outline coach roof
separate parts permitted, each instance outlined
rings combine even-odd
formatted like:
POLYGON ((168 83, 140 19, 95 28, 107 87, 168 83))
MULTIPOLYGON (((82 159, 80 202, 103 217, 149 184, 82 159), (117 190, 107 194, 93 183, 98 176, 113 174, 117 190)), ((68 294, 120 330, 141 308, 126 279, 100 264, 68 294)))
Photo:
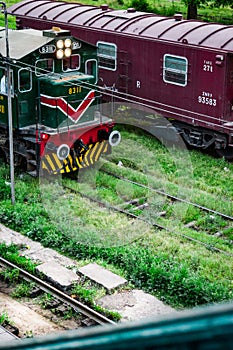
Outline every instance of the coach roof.
POLYGON ((179 15, 172 18, 159 16, 151 13, 139 12, 133 9, 123 10, 110 10, 106 4, 99 7, 84 5, 77 3, 71 3, 54 1, 40 0, 25 0, 12 6, 8 9, 8 13, 20 17, 26 17, 46 20, 55 23, 64 23, 68 25, 86 26, 87 27, 109 31, 113 31, 136 36, 165 40, 225 50, 233 52, 233 26, 202 22, 194 20, 183 20, 179 15))

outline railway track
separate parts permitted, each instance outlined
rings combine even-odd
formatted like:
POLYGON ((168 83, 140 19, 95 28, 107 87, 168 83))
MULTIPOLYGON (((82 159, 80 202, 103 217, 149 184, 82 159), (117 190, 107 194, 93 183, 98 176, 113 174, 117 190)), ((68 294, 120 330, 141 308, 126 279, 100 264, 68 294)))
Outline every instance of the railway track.
POLYGON ((213 215, 216 215, 224 219, 231 221, 233 221, 233 216, 228 215, 220 212, 192 202, 178 197, 167 193, 161 190, 159 190, 131 180, 119 175, 117 175, 109 171, 105 170, 102 169, 101 171, 111 176, 129 183, 143 188, 156 193, 167 198, 172 200, 173 201, 180 202, 185 204, 190 205, 201 210, 213 215))
POLYGON ((100 325, 107 324, 116 324, 115 322, 109 319, 103 315, 97 312, 86 305, 77 300, 72 298, 72 297, 48 283, 20 268, 16 265, 1 257, 0 258, 0 265, 5 268, 10 268, 18 270, 21 277, 25 280, 30 282, 34 282, 40 289, 54 297, 58 300, 64 303, 69 306, 76 311, 87 317, 92 320, 96 323, 100 325))
POLYGON ((133 219, 142 221, 150 225, 154 228, 161 230, 163 230, 171 234, 175 234, 176 235, 203 246, 212 251, 221 253, 227 256, 229 256, 233 257, 233 254, 231 253, 218 248, 211 244, 206 243, 198 239, 192 237, 188 235, 171 229, 158 223, 148 220, 129 211, 110 204, 102 201, 98 199, 84 193, 78 190, 64 184, 63 185, 64 189, 77 194, 93 202, 97 203, 101 206, 106 208, 123 214, 133 219))

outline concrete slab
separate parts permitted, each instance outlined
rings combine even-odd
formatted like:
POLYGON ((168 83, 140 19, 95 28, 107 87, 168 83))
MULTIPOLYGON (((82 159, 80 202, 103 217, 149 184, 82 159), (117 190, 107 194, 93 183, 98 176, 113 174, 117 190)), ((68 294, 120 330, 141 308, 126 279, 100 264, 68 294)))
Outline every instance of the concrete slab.
POLYGON ((84 266, 78 269, 78 272, 82 274, 97 283, 101 285, 109 291, 113 290, 127 283, 127 280, 115 274, 108 270, 107 270, 99 265, 94 263, 90 263, 90 264, 84 266))
POLYGON ((40 249, 35 249, 34 244, 33 245, 29 247, 25 250, 21 252, 21 256, 22 255, 29 258, 34 261, 39 261, 40 264, 48 262, 50 260, 56 261, 59 264, 67 267, 76 266, 76 262, 75 261, 60 254, 54 250, 50 248, 44 248, 42 245, 40 249))
POLYGON ((98 300, 97 304, 109 310, 115 311, 119 313, 122 317, 121 321, 130 321, 137 320, 154 316, 158 316, 174 312, 176 310, 165 304, 155 297, 141 290, 132 290, 130 291, 123 291, 119 293, 115 293, 111 295, 107 295, 98 300))
POLYGON ((80 278, 76 273, 69 269, 68 269, 60 264, 53 260, 49 261, 38 266, 37 265, 36 271, 41 272, 45 275, 46 275, 47 279, 63 289, 66 290, 70 288, 74 282, 79 282, 80 278))
POLYGON ((67 266, 75 266, 76 262, 72 259, 68 258, 49 248, 44 248, 40 242, 36 242, 25 236, 4 226, 4 225, 0 224, 0 242, 4 242, 8 245, 13 244, 20 246, 24 245, 24 248, 20 251, 22 255, 29 258, 35 262, 41 264, 46 262, 50 260, 55 260, 62 265, 67 266))
POLYGON ((18 245, 27 244, 30 242, 30 239, 8 228, 1 224, 0 225, 0 240, 1 242, 5 242, 7 245, 14 244, 18 245))

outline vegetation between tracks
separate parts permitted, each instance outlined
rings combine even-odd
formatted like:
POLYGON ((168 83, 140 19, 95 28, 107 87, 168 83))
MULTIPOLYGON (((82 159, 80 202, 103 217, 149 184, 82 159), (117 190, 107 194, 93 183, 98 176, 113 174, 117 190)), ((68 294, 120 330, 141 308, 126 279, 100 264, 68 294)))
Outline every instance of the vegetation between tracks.
MULTIPOLYGON (((42 292, 37 286, 35 282, 31 282, 26 280, 22 280, 19 270, 16 268, 9 268, 0 270, 0 280, 2 280, 12 287, 11 296, 15 298, 31 297, 32 299, 39 294, 39 298, 37 301, 44 309, 49 308, 55 313, 60 313, 66 319, 73 317, 75 318, 79 318, 79 314, 70 307, 65 306, 62 311, 56 309, 56 305, 60 304, 60 301, 54 299, 54 298, 51 294, 45 293, 41 296, 40 295, 42 292)), ((78 284, 74 284, 71 291, 72 298, 77 299, 97 312, 116 322, 120 320, 121 316, 118 312, 114 312, 104 308, 96 304, 96 300, 106 294, 106 290, 94 284, 92 281, 85 279, 78 284)), ((33 275, 39 275, 35 272, 36 264, 29 259, 21 255, 20 251, 21 251, 27 248, 23 246, 18 246, 13 244, 8 246, 4 243, 0 243, 0 256, 11 262, 20 268, 22 268, 33 275)), ((39 276, 39 277, 43 279, 43 275, 39 276)), ((0 325, 1 323, 1 315, 0 317, 0 325)))
MULTIPOLYGON (((186 307, 232 299, 233 275, 232 277, 233 259, 229 256, 214 252, 196 243, 187 241, 184 237, 153 229, 147 225, 138 225, 117 214, 100 207, 79 196, 65 191, 57 181, 51 188, 56 188, 56 192, 50 191, 45 198, 37 181, 26 175, 16 177, 16 206, 11 206, 8 180, 9 169, 2 165, 1 170, 1 182, 0 221, 13 229, 17 230, 35 240, 40 241, 45 247, 52 247, 67 255, 79 260, 95 261, 112 268, 125 277, 136 287, 153 293, 166 302, 174 306, 186 307), (93 231, 102 232, 103 228, 118 233, 119 246, 98 246, 93 243, 93 231), (126 243, 125 238, 127 231, 135 233, 138 229, 137 240, 126 243), (80 241, 77 232, 90 238, 87 245, 80 241), (67 214, 72 210, 75 214, 75 221, 69 221, 67 214), (61 219, 58 226, 51 217, 53 211, 54 216, 61 219), (76 233, 72 230, 75 225, 76 233)), ((177 189, 194 201, 208 202, 208 206, 227 213, 232 207, 232 177, 233 165, 222 160, 213 158, 195 151, 188 153, 192 166, 192 172, 182 174, 179 168, 179 159, 184 158, 182 151, 175 160, 166 148, 148 136, 128 134, 128 131, 122 130, 123 138, 130 140, 130 147, 126 147, 123 142, 122 147, 131 150, 133 157, 125 153, 122 158, 122 149, 118 148, 118 153, 113 153, 112 158, 117 165, 120 160, 124 164, 118 168, 123 171, 125 164, 131 165, 132 171, 125 169, 137 181, 148 181, 149 175, 154 180, 153 184, 176 192, 177 189), (148 150, 147 157, 142 157, 146 148, 148 150), (148 159, 151 154, 152 158, 148 159)), ((214 235, 205 234, 202 230, 196 231, 181 225, 194 219, 199 221, 200 227, 206 229, 206 223, 198 211, 191 208, 186 209, 181 205, 174 204, 175 210, 169 214, 170 224, 175 231, 187 234, 191 234, 210 245, 216 246, 232 254, 233 249, 231 241, 232 227, 228 227, 228 240, 224 241, 214 235)), ((120 204, 135 197, 135 191, 127 187, 120 181, 112 185, 108 179, 104 179, 98 171, 95 175, 96 192, 99 196, 110 202, 120 204)), ((215 232, 214 226, 217 220, 213 219, 214 224, 210 222, 212 234, 215 232)), ((142 191, 137 193, 138 198, 149 194, 142 191)), ((94 191, 89 184, 88 191, 94 191)), ((85 182, 81 186, 87 186, 85 182)))

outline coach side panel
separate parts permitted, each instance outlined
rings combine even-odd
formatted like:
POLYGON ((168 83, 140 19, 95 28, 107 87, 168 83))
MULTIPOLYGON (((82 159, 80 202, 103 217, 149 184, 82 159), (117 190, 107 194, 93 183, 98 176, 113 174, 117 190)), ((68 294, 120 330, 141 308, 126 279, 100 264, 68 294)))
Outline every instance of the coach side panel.
MULTIPOLYGON (((120 92, 119 96, 126 97, 125 102, 132 100, 138 101, 138 97, 145 101, 139 100, 154 108, 162 115, 183 121, 193 125, 209 127, 217 130, 219 125, 223 122, 226 83, 225 79, 226 71, 226 65, 221 63, 223 54, 210 49, 191 47, 185 44, 170 43, 159 40, 155 41, 148 38, 142 38, 109 31, 105 32, 90 28, 63 24, 63 28, 69 28, 74 36, 98 46, 98 55, 100 71, 100 77, 99 84, 104 87, 108 93, 115 92, 120 92)), ((39 21, 37 25, 46 29, 48 24, 39 21)), ((32 26, 37 27, 36 20, 32 26)), ((28 22, 24 18, 24 25, 28 22)))
POLYGON ((109 33, 97 33, 89 32, 88 39, 97 45, 98 49, 101 83, 105 88, 118 92, 120 91, 126 102, 139 101, 154 108, 162 115, 183 121, 191 124, 219 130, 224 118, 224 107, 226 96, 226 83, 225 79, 226 73, 225 54, 203 48, 194 48, 183 44, 169 43, 131 36, 109 33))

